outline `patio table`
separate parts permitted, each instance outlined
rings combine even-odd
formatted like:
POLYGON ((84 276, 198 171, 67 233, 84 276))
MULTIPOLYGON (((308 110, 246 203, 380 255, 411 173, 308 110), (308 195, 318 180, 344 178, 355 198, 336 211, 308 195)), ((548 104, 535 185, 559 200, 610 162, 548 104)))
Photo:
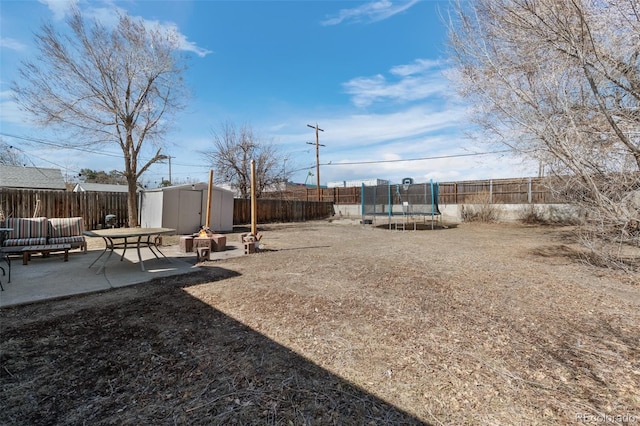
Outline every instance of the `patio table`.
POLYGON ((103 239, 105 243, 105 250, 88 266, 91 267, 108 252, 96 274, 101 272, 112 255, 115 249, 123 248, 123 250, 120 261, 123 261, 126 250, 129 246, 135 246, 136 248, 141 270, 145 272, 145 269, 140 250, 142 248, 148 248, 156 258, 160 259, 158 253, 168 260, 157 245, 155 237, 167 234, 174 234, 177 230, 169 228, 110 228, 98 230, 85 231, 83 235, 91 237, 99 237, 103 239))

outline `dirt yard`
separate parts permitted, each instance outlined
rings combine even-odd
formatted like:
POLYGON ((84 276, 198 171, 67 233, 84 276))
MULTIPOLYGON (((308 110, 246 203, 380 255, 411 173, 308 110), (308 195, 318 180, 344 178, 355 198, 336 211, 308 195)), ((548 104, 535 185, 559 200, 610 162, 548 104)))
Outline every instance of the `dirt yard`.
POLYGON ((1 310, 0 424, 24 425, 75 424, 141 425, 146 424, 269 424, 273 425, 326 424, 496 424, 640 424, 640 286, 638 277, 581 264, 570 228, 506 225, 464 224, 443 229, 402 232, 326 221, 261 226, 263 252, 205 265, 204 271, 103 293, 1 310))

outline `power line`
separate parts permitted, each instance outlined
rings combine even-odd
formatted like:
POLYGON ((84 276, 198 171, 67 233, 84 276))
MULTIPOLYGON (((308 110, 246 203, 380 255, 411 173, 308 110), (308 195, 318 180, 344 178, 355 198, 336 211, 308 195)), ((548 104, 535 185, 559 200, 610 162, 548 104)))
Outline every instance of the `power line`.
POLYGON ((472 156, 488 155, 502 153, 512 152, 512 150, 500 150, 498 151, 485 152, 479 153, 457 154, 439 156, 427 157, 413 158, 407 159, 385 160, 362 161, 360 162, 348 162, 334 163, 330 162, 321 165, 328 166, 334 166, 353 165, 366 164, 387 163, 402 162, 415 161, 430 160, 472 156))
MULTIPOLYGON (((385 163, 402 162, 415 161, 430 160, 450 158, 474 156, 478 156, 495 154, 513 152, 510 150, 497 150, 499 151, 482 152, 478 153, 456 154, 440 156, 425 157, 405 159, 387 160, 379 160, 356 162, 346 162, 336 163, 330 162, 320 164, 323 166, 336 166, 351 165, 368 164, 385 163)), ((317 166, 315 164, 289 171, 291 173, 295 173, 300 171, 311 170, 317 166)))
MULTIPOLYGON (((2 132, 0 132, 0 135, 16 139, 58 148, 72 150, 89 153, 97 155, 107 156, 122 159, 123 157, 122 153, 117 153, 105 151, 97 151, 90 148, 85 148, 63 144, 42 139, 31 137, 20 136, 2 132)), ((192 167, 210 167, 199 164, 183 164, 174 162, 173 165, 187 166, 192 167)), ((26 155, 27 155, 26 151, 20 150, 26 155)), ((39 157, 33 155, 37 158, 41 158, 39 157)), ((169 158, 176 158, 172 156, 169 158)), ((48 161, 52 164, 56 164, 54 163, 48 161)))
POLYGON ((53 142, 41 139, 37 139, 32 137, 27 137, 9 134, 8 133, 0 132, 0 135, 20 140, 24 140, 30 142, 65 149, 73 150, 95 154, 100 155, 109 156, 118 158, 122 158, 121 154, 106 152, 108 151, 96 151, 89 148, 84 148, 66 145, 61 143, 53 142))
POLYGON ((308 170, 312 170, 317 165, 311 165, 309 166, 297 169, 290 171, 290 173, 295 173, 301 171, 308 170))
MULTIPOLYGON (((39 169, 43 167, 37 166, 36 165, 30 157, 34 157, 40 160, 41 161, 54 165, 62 169, 68 170, 68 168, 49 160, 41 157, 34 154, 28 154, 23 150, 19 148, 15 147, 13 148, 16 149, 21 152, 32 165, 34 168, 39 169)), ((73 172, 80 173, 74 170, 70 170, 73 172)))
MULTIPOLYGON (((512 150, 499 150, 486 152, 459 154, 455 154, 438 156, 411 158, 406 159, 384 160, 360 161, 334 163, 330 162, 320 164, 318 161, 315 165, 317 169, 319 165, 328 166, 340 166, 349 165, 372 164, 419 161, 475 156, 489 155, 512 152, 512 150)), ((26 137, 0 132, 0 135, 13 138, 51 146, 59 148, 68 149, 91 153, 91 154, 109 156, 122 159, 122 155, 103 151, 95 151, 87 148, 73 147, 58 143, 36 138, 26 137)), ((172 165, 195 167, 210 168, 210 166, 201 163, 187 164, 179 162, 172 165)), ((43 161, 65 168, 48 160, 39 157, 32 154, 29 154, 43 161)), ((309 166, 292 171, 292 173, 313 168, 314 166, 309 166)), ((315 130, 317 126, 307 125, 315 130)), ((326 146, 318 143, 317 146, 326 146)), ((318 128, 318 131, 323 131, 322 129, 318 128)), ((25 150, 20 150, 25 154, 25 150)), ((315 145, 313 142, 309 144, 315 145)), ((187 174, 185 173, 177 173, 180 174, 187 174)))
MULTIPOLYGON (((61 143, 30 137, 20 136, 2 132, 0 132, 0 135, 16 139, 40 144, 62 149, 76 150, 77 151, 117 158, 122 158, 122 154, 105 151, 96 151, 89 148, 84 148, 66 145, 61 143)), ((200 167, 209 169, 210 165, 204 165, 201 163, 196 163, 188 164, 177 162, 172 162, 173 165, 191 167, 200 167)), ((25 150, 21 150, 22 152, 26 154, 25 150)), ((171 158, 175 158, 173 155, 171 158)))

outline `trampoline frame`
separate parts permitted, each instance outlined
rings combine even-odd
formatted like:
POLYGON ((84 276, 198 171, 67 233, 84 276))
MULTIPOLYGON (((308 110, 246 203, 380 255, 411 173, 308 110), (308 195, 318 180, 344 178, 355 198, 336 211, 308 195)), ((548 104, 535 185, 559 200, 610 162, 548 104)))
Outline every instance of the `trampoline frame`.
MULTIPOLYGON (((405 231, 409 219, 422 216, 425 224, 427 217, 431 217, 431 227, 433 230, 436 217, 441 218, 441 214, 438 205, 438 183, 431 180, 429 183, 415 184, 396 184, 378 185, 373 188, 373 204, 367 203, 367 192, 370 192, 372 187, 366 187, 363 182, 361 193, 361 206, 362 224, 368 223, 365 218, 369 216, 373 217, 372 224, 375 224, 377 217, 387 217, 389 229, 395 228, 398 229, 400 224, 405 231), (401 186, 409 197, 410 195, 410 187, 425 187, 423 204, 410 204, 408 200, 404 201, 402 197, 401 186), (377 188, 382 188, 386 187, 386 203, 375 203, 378 198, 377 188), (413 205, 428 206, 431 208, 422 211, 413 211, 413 205), (426 192, 427 185, 429 185, 430 190, 428 195, 426 192), (376 206, 382 206, 381 211, 377 211, 376 206), (393 202, 396 195, 398 203, 393 202), (396 218, 402 218, 399 224, 396 218), (373 210, 366 207, 373 206, 373 210), (397 207, 401 207, 399 212, 397 207)), ((415 231, 417 228, 417 221, 413 221, 415 231)))

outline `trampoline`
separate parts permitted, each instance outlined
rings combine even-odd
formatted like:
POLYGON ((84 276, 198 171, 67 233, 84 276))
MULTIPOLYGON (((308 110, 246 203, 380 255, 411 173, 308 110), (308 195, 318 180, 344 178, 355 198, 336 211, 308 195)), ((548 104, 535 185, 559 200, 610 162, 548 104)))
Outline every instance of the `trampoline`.
POLYGON ((400 229, 404 230, 411 221, 415 231, 417 222, 421 217, 424 223, 431 218, 431 229, 433 229, 436 218, 440 218, 441 214, 438 207, 438 184, 431 181, 429 183, 411 184, 389 184, 373 186, 362 185, 362 196, 361 203, 362 223, 376 223, 376 219, 386 218, 389 229, 400 229))

